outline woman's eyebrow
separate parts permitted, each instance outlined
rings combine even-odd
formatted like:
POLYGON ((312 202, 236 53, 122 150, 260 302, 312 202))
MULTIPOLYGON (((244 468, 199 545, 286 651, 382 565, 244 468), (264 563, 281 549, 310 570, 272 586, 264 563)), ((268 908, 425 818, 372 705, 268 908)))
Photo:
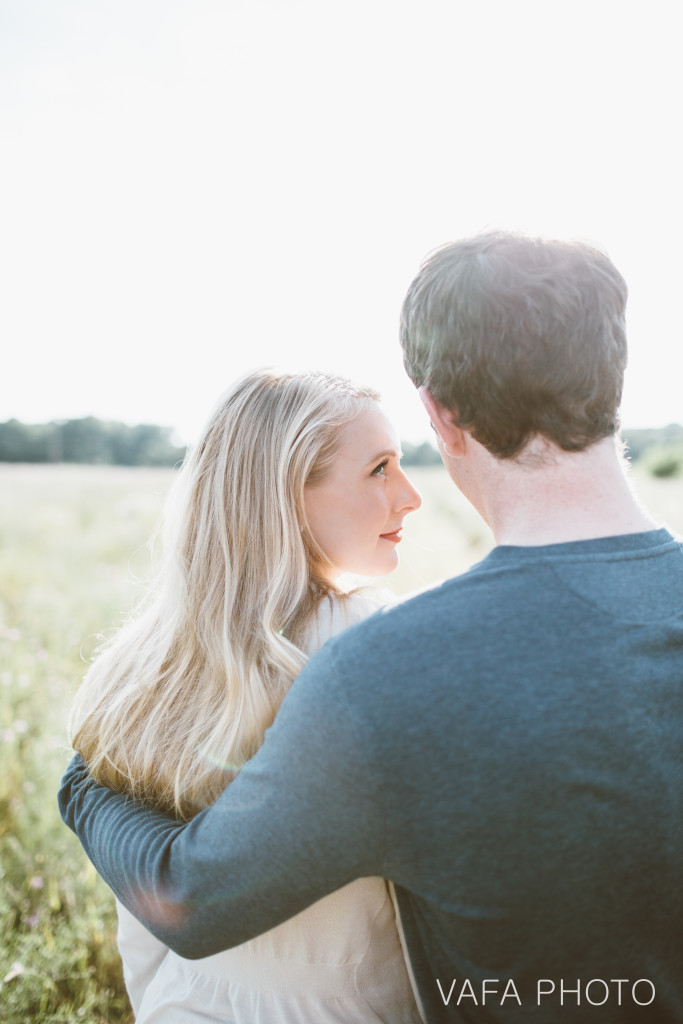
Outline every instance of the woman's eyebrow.
POLYGON ((392 448, 387 448, 376 453, 372 458, 367 461, 367 465, 374 463, 386 457, 396 457, 400 459, 402 456, 402 452, 392 448))

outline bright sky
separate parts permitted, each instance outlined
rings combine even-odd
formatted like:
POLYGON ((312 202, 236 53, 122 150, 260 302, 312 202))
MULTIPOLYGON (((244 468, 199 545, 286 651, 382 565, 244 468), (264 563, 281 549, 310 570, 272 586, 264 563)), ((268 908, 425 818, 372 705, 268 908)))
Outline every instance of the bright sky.
POLYGON ((380 389, 404 439, 428 437, 426 417, 400 365, 397 323, 402 298, 424 255, 438 244, 491 226, 588 239, 605 247, 628 281, 631 355, 622 420, 628 427, 683 422, 683 349, 680 317, 683 159, 680 138, 682 90, 678 5, 666 0, 409 0, 0 0, 0 280, 0 330, 7 356, 0 384, 0 417, 36 422, 87 415, 174 426, 183 441, 193 441, 219 393, 242 371, 267 364, 335 370, 380 389))

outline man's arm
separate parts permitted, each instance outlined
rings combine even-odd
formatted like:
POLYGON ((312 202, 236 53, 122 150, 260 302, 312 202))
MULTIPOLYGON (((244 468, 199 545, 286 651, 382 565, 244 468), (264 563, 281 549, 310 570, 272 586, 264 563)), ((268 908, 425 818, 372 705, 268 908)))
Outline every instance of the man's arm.
POLYGON ((63 819, 76 832, 92 862, 119 899, 163 942, 184 957, 200 958, 241 943, 287 919, 324 895, 358 877, 383 873, 383 816, 373 800, 374 786, 367 769, 372 743, 356 720, 336 676, 330 644, 315 657, 296 680, 260 750, 218 800, 189 823, 181 823, 94 783, 79 759, 73 760, 65 775, 59 797, 63 819))

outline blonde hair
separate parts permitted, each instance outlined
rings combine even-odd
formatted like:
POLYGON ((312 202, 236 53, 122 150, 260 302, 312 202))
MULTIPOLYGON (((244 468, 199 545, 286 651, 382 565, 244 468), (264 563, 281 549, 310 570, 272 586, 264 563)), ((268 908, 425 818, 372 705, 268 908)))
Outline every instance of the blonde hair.
POLYGON ((379 395, 342 379, 318 373, 281 373, 262 369, 241 379, 221 398, 197 446, 184 463, 166 506, 162 569, 153 595, 98 653, 77 695, 71 721, 72 742, 97 780, 187 819, 215 800, 242 765, 258 750, 287 690, 307 660, 301 648, 321 600, 339 592, 323 575, 329 563, 309 530, 304 512, 304 485, 325 475, 339 445, 340 429, 379 395))

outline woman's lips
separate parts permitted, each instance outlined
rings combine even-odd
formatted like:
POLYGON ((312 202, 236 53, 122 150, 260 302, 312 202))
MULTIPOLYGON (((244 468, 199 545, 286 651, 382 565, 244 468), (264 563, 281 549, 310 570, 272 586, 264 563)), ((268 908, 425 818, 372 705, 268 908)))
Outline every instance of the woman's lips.
POLYGON ((402 526, 396 530, 392 532, 386 533, 380 535, 382 539, 385 539, 393 543, 397 543, 401 541, 402 526))

